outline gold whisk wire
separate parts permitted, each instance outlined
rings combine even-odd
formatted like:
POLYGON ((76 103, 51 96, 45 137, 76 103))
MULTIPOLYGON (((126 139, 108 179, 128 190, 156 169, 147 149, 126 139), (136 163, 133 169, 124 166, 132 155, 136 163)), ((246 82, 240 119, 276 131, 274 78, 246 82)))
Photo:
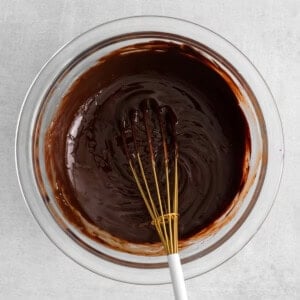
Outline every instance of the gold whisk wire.
POLYGON ((173 200, 171 204, 171 197, 169 171, 169 159, 166 133, 161 114, 158 115, 159 125, 161 133, 162 143, 164 158, 164 167, 166 182, 166 200, 162 199, 161 193, 161 189, 157 173, 157 166, 153 149, 153 140, 150 123, 149 111, 147 108, 144 112, 144 122, 147 138, 147 142, 149 149, 149 154, 151 162, 151 169, 154 180, 158 206, 156 206, 153 196, 152 196, 142 160, 136 137, 136 128, 135 121, 131 117, 130 123, 134 148, 134 153, 130 155, 126 140, 126 134, 122 133, 124 148, 133 177, 145 204, 152 220, 152 223, 155 227, 162 243, 167 254, 178 253, 178 166, 178 149, 176 139, 174 143, 174 183, 173 200), (135 157, 138 167, 137 171, 133 159, 135 157), (138 175, 140 173, 140 178, 138 175))
POLYGON ((124 122, 121 130, 124 148, 132 175, 151 218, 151 224, 155 227, 164 248, 167 254, 175 297, 178 300, 186 300, 187 296, 182 269, 178 253, 179 249, 178 244, 178 180, 179 176, 178 171, 178 146, 175 131, 175 124, 171 123, 172 141, 173 149, 168 145, 167 126, 167 120, 163 118, 161 111, 156 109, 163 153, 163 164, 165 180, 166 196, 161 193, 162 189, 162 182, 160 182, 157 170, 157 164, 154 152, 153 145, 154 137, 152 133, 153 129, 151 123, 149 104, 142 112, 145 132, 146 143, 148 148, 151 165, 150 167, 154 183, 157 202, 152 194, 149 183, 150 182, 146 175, 145 165, 141 157, 141 153, 137 139, 137 122, 139 122, 139 113, 137 110, 129 119, 129 129, 124 122), (170 164, 173 163, 173 168, 174 172, 173 176, 173 194, 171 191, 170 164), (128 143, 127 132, 130 132, 130 140, 133 145, 130 153, 128 143), (174 162, 170 161, 169 157, 174 157, 174 162), (174 152, 170 155, 170 150, 174 152))

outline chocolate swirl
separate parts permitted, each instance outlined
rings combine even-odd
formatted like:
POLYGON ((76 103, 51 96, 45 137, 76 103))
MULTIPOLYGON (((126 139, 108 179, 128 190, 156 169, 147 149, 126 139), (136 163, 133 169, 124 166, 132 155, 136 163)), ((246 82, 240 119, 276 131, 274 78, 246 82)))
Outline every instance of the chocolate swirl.
MULTIPOLYGON (((104 58, 75 82, 64 98, 46 137, 46 154, 48 162, 47 172, 51 178, 55 177, 54 191, 57 195, 63 191, 64 199, 59 203, 68 218, 76 223, 75 218, 67 208, 71 206, 81 213, 87 221, 123 240, 135 243, 149 243, 158 241, 157 235, 150 222, 150 218, 133 179, 122 146, 119 127, 121 120, 133 110, 137 109, 145 99, 151 99, 160 105, 170 107, 177 117, 176 134, 179 150, 179 208, 180 220, 179 234, 181 239, 188 238, 206 227, 223 214, 243 185, 243 171, 246 146, 249 141, 248 127, 235 95, 231 88, 219 74, 211 68, 206 59, 198 52, 189 47, 166 42, 154 42, 150 44, 138 44, 133 47, 120 49, 104 58)), ((156 151, 158 162, 162 159, 163 151, 156 151)))

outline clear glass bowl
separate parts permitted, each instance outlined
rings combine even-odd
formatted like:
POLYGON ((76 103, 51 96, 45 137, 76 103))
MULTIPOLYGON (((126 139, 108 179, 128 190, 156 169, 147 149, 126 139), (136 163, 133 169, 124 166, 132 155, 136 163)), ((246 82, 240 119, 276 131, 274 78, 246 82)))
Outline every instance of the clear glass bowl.
POLYGON ((52 56, 36 77, 28 91, 21 110, 16 135, 16 162, 19 181, 26 203, 42 229, 54 244, 72 259, 90 270, 107 277, 125 282, 143 284, 159 284, 171 282, 165 256, 144 256, 129 254, 117 251, 95 242, 82 234, 68 222, 56 204, 45 170, 44 151, 44 135, 63 96, 78 76, 95 64, 101 57, 120 47, 152 40, 165 40, 188 44, 195 47, 215 65, 225 77, 235 82, 237 95, 249 125, 251 138, 251 155, 249 159, 249 171, 248 178, 242 191, 234 200, 234 205, 217 221, 221 223, 226 219, 223 226, 213 234, 192 239, 190 245, 180 253, 186 279, 199 275, 216 267, 237 253, 251 238, 257 231, 266 217, 272 205, 279 186, 283 164, 283 139, 281 123, 273 98, 266 84, 256 69, 244 55, 226 40, 215 33, 198 25, 174 18, 150 16, 141 16, 112 21, 98 26, 79 36, 64 46, 52 56))

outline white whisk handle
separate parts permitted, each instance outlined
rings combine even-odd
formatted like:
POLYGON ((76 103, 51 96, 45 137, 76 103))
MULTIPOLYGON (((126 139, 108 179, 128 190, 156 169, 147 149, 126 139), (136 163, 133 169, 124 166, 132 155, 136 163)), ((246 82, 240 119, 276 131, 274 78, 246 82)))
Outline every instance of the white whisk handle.
POLYGON ((175 298, 177 300, 188 300, 185 284, 184 279, 181 263, 180 258, 178 253, 174 254, 171 254, 166 257, 168 257, 168 261, 171 278, 172 281, 175 298))

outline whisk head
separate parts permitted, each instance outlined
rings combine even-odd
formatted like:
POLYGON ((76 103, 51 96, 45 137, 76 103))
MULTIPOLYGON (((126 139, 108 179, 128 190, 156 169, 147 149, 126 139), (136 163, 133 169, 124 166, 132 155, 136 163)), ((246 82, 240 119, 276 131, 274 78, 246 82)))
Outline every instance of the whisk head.
POLYGON ((121 126, 121 132, 124 149, 133 178, 135 182, 152 220, 153 227, 154 225, 167 254, 178 253, 178 147, 176 137, 176 116, 169 106, 160 106, 154 99, 149 99, 142 102, 138 109, 133 109, 123 118, 121 126))

